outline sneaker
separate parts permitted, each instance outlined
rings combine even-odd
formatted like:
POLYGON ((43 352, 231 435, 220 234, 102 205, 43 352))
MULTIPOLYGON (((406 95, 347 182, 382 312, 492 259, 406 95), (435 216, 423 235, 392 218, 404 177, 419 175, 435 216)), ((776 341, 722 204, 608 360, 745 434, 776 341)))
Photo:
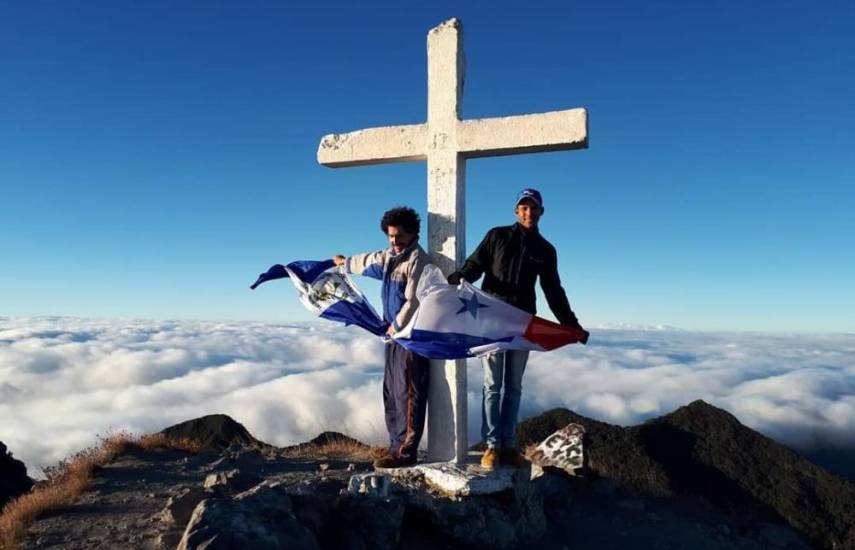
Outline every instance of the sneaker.
POLYGON ((484 453, 481 459, 480 463, 481 467, 487 470, 493 470, 496 468, 498 461, 498 455, 496 449, 492 448, 487 448, 484 453))
POLYGON ((515 468, 520 468, 526 465, 527 461, 517 448, 513 447, 509 448, 503 448, 500 452, 500 459, 502 463, 515 468))
POLYGON ((373 465, 376 468, 395 468, 411 466, 417 463, 416 457, 412 456, 408 456, 392 455, 390 454, 374 460, 373 465))

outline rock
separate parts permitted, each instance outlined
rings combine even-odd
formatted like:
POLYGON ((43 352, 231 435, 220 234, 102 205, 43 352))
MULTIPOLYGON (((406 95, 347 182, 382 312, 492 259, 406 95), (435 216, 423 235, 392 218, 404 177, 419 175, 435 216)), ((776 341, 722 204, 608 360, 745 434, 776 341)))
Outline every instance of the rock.
POLYGON ((245 427, 228 416, 223 414, 214 414, 205 416, 180 423, 162 430, 162 434, 180 439, 184 438, 199 442, 203 446, 203 450, 219 452, 224 450, 233 444, 250 447, 267 448, 271 446, 254 438, 245 427))
POLYGON ((277 508, 268 508, 271 487, 260 490, 258 495, 248 496, 241 500, 219 499, 208 499, 201 502, 194 511, 178 545, 178 550, 204 549, 214 550, 263 549, 319 549, 317 541, 313 535, 298 523, 289 513, 277 508))
POLYGON ((334 509, 345 486, 340 480, 314 478, 314 480, 304 484, 290 486, 285 489, 291 499, 295 515, 299 522, 311 530, 323 542, 323 538, 328 535, 331 530, 325 528, 325 523, 331 516, 334 509))
POLYGON ((231 456, 235 466, 243 471, 257 471, 262 469, 265 463, 264 457, 260 450, 256 449, 243 449, 231 456))
POLYGON ((274 482, 266 481, 234 497, 235 501, 242 503, 251 508, 255 514, 274 520, 278 518, 293 517, 291 499, 285 491, 281 482, 274 482))
POLYGON ((761 540, 765 543, 773 547, 779 548, 798 547, 802 542, 787 528, 781 525, 769 524, 761 524, 758 533, 761 540))
POLYGON ((183 531, 179 530, 172 530, 160 534, 155 538, 154 547, 160 550, 173 550, 180 542, 182 537, 183 531))
POLYGON ((191 457, 188 457, 185 466, 186 469, 193 469, 205 467, 209 465, 213 462, 221 458, 221 454, 209 451, 203 451, 191 457))
POLYGON ((544 533, 546 525, 542 495, 529 480, 528 469, 521 469, 512 486, 497 493, 474 495, 457 499, 438 498, 428 494, 412 494, 408 496, 406 506, 407 513, 419 518, 421 524, 439 537, 434 543, 441 546, 484 548, 518 548, 526 541, 535 539, 544 533))
POLYGON ((213 496, 211 492, 196 488, 186 489, 177 495, 169 498, 161 514, 163 521, 169 525, 174 525, 183 528, 188 523, 193 511, 200 502, 205 499, 213 496))
POLYGON ((516 469, 508 468, 500 468, 489 472, 476 468, 468 467, 464 469, 452 463, 438 463, 436 464, 422 464, 406 469, 389 470, 406 475, 410 472, 417 472, 423 476, 428 486, 445 495, 456 497, 497 493, 511 489, 520 477, 531 477, 529 468, 516 469))
POLYGON ((230 457, 226 456, 213 461, 209 462, 205 468, 206 471, 210 471, 214 472, 221 471, 227 471, 235 468, 234 461, 230 457))
POLYGON ((398 545, 405 509, 404 501, 400 498, 380 499, 367 499, 357 496, 345 495, 339 499, 332 515, 331 524, 335 525, 337 529, 333 536, 332 544, 325 544, 325 546, 354 550, 392 549, 398 545))
POLYGON ((532 488, 538 492, 543 500, 544 509, 548 516, 551 511, 558 511, 566 509, 573 502, 576 490, 575 485, 578 480, 563 469, 558 468, 546 467, 543 471, 543 475, 531 481, 532 488))
POLYGON ((359 474, 351 476, 348 484, 347 493, 353 495, 361 495, 376 498, 387 498, 389 493, 390 481, 389 475, 374 473, 368 473, 366 474, 359 474))
POLYGON ((616 501, 616 507, 622 508, 626 510, 630 510, 642 512, 645 510, 645 504, 641 500, 632 498, 627 498, 616 501))
POLYGON ((208 475, 203 483, 203 487, 212 491, 216 494, 220 496, 230 495, 244 491, 257 484, 261 480, 258 476, 244 473, 237 469, 233 469, 228 471, 212 473, 208 475))
POLYGON ((578 424, 570 423, 547 437, 530 453, 528 457, 532 464, 541 467, 558 467, 573 475, 583 467, 584 462, 583 447, 584 427, 578 424))
POLYGON ((0 442, 0 510, 9 501, 25 493, 29 492, 33 485, 33 481, 28 477, 26 467, 24 463, 14 458, 10 452, 8 452, 6 445, 0 442))

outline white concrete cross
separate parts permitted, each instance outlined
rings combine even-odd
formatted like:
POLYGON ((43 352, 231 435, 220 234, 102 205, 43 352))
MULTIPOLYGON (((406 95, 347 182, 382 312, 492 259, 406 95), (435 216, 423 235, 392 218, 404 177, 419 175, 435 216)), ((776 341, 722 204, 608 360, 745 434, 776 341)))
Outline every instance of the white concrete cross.
MULTIPOLYGON (((408 161, 427 160, 428 180, 428 250, 434 262, 447 274, 465 261, 465 159, 470 158, 587 148, 587 111, 581 108, 535 114, 461 121, 460 114, 465 67, 462 45, 462 25, 458 19, 451 19, 430 30, 428 34, 428 106, 427 123, 364 129, 342 134, 332 134, 322 137, 317 154, 318 162, 331 168, 408 161)), ((464 462, 467 452, 467 401, 465 360, 431 362, 428 422, 428 455, 431 460, 464 462)))

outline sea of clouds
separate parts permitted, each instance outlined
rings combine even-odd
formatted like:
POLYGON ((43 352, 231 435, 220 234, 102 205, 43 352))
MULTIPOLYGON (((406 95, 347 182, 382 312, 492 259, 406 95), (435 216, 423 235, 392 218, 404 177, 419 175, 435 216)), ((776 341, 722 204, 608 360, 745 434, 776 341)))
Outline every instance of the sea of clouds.
MULTIPOLYGON (((71 318, 0 318, 0 439, 38 475, 40 469, 96 442, 98 436, 122 429, 145 434, 205 414, 226 413, 245 425, 258 438, 280 446, 305 441, 325 430, 341 431, 375 444, 385 441, 382 402, 383 342, 359 329, 332 324, 281 324, 238 322, 103 320, 71 318)), ((594 329, 588 346, 574 345, 549 353, 533 353, 524 380, 522 418, 556 407, 566 407, 589 417, 627 426, 669 412, 698 398, 734 413, 744 424, 802 451, 820 447, 855 448, 855 334, 802 335, 688 332, 670 329, 658 330, 594 329)), ((481 368, 478 360, 468 361, 470 443, 479 440, 481 368)))

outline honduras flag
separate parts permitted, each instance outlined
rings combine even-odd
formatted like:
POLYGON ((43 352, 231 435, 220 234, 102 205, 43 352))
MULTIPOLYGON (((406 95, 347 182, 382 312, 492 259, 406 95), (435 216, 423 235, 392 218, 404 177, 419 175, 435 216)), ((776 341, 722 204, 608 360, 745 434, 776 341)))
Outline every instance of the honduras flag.
POLYGON ((285 265, 277 264, 259 276, 257 280, 250 288, 255 289, 261 284, 273 279, 290 278, 297 290, 299 299, 309 311, 322 318, 359 326, 378 336, 384 336, 388 325, 383 321, 346 273, 335 267, 333 260, 324 261, 296 261, 285 265))
POLYGON ((435 359, 453 359, 477 356, 492 352, 512 349, 546 351, 577 342, 587 343, 588 333, 580 327, 568 327, 540 318, 508 304, 485 293, 463 280, 459 286, 447 284, 445 278, 437 267, 428 264, 424 269, 417 288, 419 306, 410 322, 401 330, 391 336, 395 341, 413 352, 435 359))

